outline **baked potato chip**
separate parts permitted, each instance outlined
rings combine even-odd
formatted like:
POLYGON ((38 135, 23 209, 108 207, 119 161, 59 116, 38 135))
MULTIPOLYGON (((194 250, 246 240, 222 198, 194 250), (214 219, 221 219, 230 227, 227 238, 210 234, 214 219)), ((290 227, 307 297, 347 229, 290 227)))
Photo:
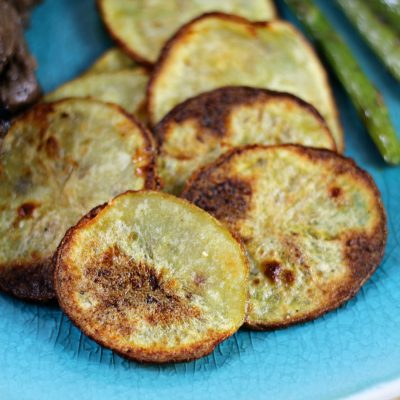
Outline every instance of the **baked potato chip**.
POLYGON ((197 16, 209 11, 220 11, 243 16, 251 20, 268 20, 276 17, 276 11, 272 0, 253 0, 249 1, 243 0, 187 0, 183 1, 177 0, 98 0, 99 10, 108 31, 122 49, 139 62, 152 65, 157 59, 161 49, 167 39, 182 25, 197 16))
POLYGON ((234 147, 249 144, 270 144, 293 143, 336 150, 335 142, 324 120, 313 107, 292 95, 247 87, 226 87, 199 95, 177 106, 155 127, 154 132, 159 144, 158 171, 163 181, 165 190, 174 193, 180 193, 186 181, 196 168, 214 160, 224 152, 234 147))
POLYGON ((75 97, 87 97, 116 104, 120 106, 143 122, 147 122, 147 114, 145 104, 145 100, 146 86, 148 82, 148 73, 142 67, 129 70, 124 70, 92 74, 86 74, 63 85, 51 93, 45 95, 45 101, 50 102, 66 98, 75 97))
POLYGON ((386 219, 379 193, 371 177, 351 160, 328 150, 315 149, 292 145, 267 147, 256 145, 233 150, 195 174, 183 193, 184 197, 214 215, 242 238, 247 248, 251 262, 250 273, 250 301, 246 324, 252 328, 263 329, 278 328, 313 319, 341 305, 355 294, 374 271, 382 259, 386 240, 386 219))
POLYGON ((0 156, 0 288, 20 298, 45 301, 54 297, 52 256, 67 229, 75 223, 92 208, 129 189, 137 190, 156 187, 154 172, 155 159, 149 134, 138 125, 133 118, 116 106, 85 99, 71 99, 49 104, 39 104, 13 124, 3 141, 0 156))
POLYGON ((183 200, 163 193, 162 192, 128 192, 117 197, 107 205, 97 208, 68 231, 58 249, 56 257, 55 288, 60 305, 72 321, 87 335, 99 343, 130 359, 146 362, 170 362, 191 360, 209 354, 218 343, 230 336, 241 326, 244 320, 248 290, 248 261, 242 248, 225 227, 204 211, 183 200))
POLYGON ((343 136, 334 101, 326 74, 316 55, 304 38, 292 25, 282 21, 261 22, 253 23, 237 16, 215 13, 199 17, 180 29, 166 45, 150 79, 148 90, 148 107, 150 120, 153 126, 157 123, 176 105, 193 96, 219 87, 243 85, 291 93, 315 106, 325 119, 332 132, 339 151, 343 151, 343 136))
POLYGON ((98 58, 86 72, 86 74, 92 74, 108 72, 114 72, 126 69, 137 68, 137 65, 128 55, 118 48, 112 48, 108 50, 102 55, 98 58))

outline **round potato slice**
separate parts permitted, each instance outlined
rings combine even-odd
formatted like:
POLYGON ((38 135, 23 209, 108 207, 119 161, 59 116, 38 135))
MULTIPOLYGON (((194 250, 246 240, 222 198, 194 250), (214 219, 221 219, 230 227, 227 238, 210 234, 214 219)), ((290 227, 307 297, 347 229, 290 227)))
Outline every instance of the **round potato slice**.
POLYGON ((137 65, 128 55, 118 48, 112 48, 108 50, 93 63, 91 67, 87 70, 85 74, 92 74, 108 72, 116 72, 122 70, 133 68, 137 68, 137 65))
POLYGON ((242 238, 246 246, 251 260, 250 281, 250 301, 246 324, 257 329, 278 328, 313 319, 339 306, 357 293, 361 286, 375 270, 382 258, 386 240, 386 219, 379 192, 370 176, 355 165, 353 161, 328 150, 315 149, 292 145, 282 146, 251 146, 231 151, 194 175, 184 192, 184 197, 214 215, 242 238))
POLYGON ((155 162, 150 136, 131 117, 116 106, 85 99, 71 99, 51 104, 40 104, 16 121, 7 134, 1 147, 0 162, 0 288, 18 297, 44 301, 54 297, 52 256, 67 229, 75 223, 92 208, 129 189, 155 188, 154 166, 155 162))
POLYGON ((246 87, 226 87, 199 95, 177 106, 155 127, 154 132, 159 143, 158 171, 163 181, 165 190, 174 193, 180 193, 186 181, 196 168, 214 160, 224 152, 234 147, 249 144, 270 144, 293 143, 314 147, 336 150, 335 142, 324 120, 313 107, 293 95, 246 87))
POLYGON ((148 90, 148 103, 149 117, 153 126, 161 120, 171 109, 185 100, 201 93, 224 86, 234 86, 243 85, 291 93, 315 106, 325 119, 332 132, 339 151, 343 150, 343 134, 326 74, 316 55, 299 31, 286 22, 278 21, 252 23, 240 17, 218 13, 211 13, 198 18, 180 29, 166 45, 150 79, 148 90))
POLYGON ((242 248, 225 227, 204 211, 183 200, 158 192, 128 192, 117 197, 106 206, 97 208, 68 231, 58 249, 56 258, 55 287, 60 305, 72 321, 87 335, 103 345, 130 359, 156 363, 190 360, 201 357, 211 352, 217 344, 231 335, 241 326, 244 320, 248 290, 248 261, 242 248))
POLYGON ((147 121, 147 114, 145 106, 145 98, 146 88, 148 81, 148 73, 142 67, 129 70, 124 70, 92 74, 86 74, 61 86, 53 92, 45 96, 45 101, 50 102, 71 97, 87 97, 116 104, 120 106, 130 113, 134 114, 137 118, 143 122, 147 121))
POLYGON ((216 0, 151 0, 98 0, 98 6, 106 28, 122 49, 139 62, 146 64, 153 64, 157 59, 161 49, 167 39, 181 26, 197 16, 209 11, 222 11, 228 13, 240 15, 251 20, 268 20, 276 17, 276 11, 272 0, 226 0, 222 1, 216 0))

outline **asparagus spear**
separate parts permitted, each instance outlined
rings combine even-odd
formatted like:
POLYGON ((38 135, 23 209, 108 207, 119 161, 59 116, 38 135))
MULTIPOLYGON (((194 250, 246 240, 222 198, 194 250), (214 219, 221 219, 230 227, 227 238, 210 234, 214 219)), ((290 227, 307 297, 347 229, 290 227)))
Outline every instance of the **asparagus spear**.
POLYGON ((369 0, 368 2, 374 10, 375 10, 396 29, 400 32, 400 0, 369 0))
POLYGON ((381 95, 374 87, 368 79, 346 45, 333 29, 327 20, 311 0, 285 0, 285 1, 305 27, 309 34, 313 37, 333 69, 352 100, 371 137, 385 161, 392 164, 400 164, 400 142, 396 136, 396 132, 390 120, 388 112, 381 95))
POLYGON ((380 20, 376 15, 369 7, 365 1, 361 0, 336 0, 348 18, 355 26, 367 42, 395 77, 400 81, 400 34, 393 30, 380 20))

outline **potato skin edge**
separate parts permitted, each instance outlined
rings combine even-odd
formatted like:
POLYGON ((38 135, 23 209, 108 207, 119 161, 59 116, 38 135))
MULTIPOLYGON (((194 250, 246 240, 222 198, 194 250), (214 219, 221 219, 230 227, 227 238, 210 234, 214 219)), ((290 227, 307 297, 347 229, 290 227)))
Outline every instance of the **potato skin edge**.
MULTIPOLYGON (((146 58, 141 55, 128 46, 127 47, 126 43, 115 34, 107 22, 107 20, 105 17, 105 13, 102 6, 103 0, 96 0, 96 6, 99 13, 104 26, 108 33, 121 50, 139 64, 148 70, 151 70, 157 62, 153 62, 146 58)), ((271 3, 274 14, 273 19, 279 18, 279 14, 276 5, 272 0, 271 3)), ((199 17, 195 17, 196 20, 199 17)), ((187 24, 186 22, 183 26, 187 24)), ((206 14, 213 13, 211 12, 206 14)))
POLYGON ((126 45, 124 41, 119 38, 113 31, 109 25, 105 16, 105 12, 104 12, 102 4, 103 0, 96 0, 96 6, 101 18, 103 25, 108 33, 112 39, 122 51, 126 54, 136 62, 141 65, 147 70, 151 70, 153 66, 153 62, 145 58, 138 53, 134 51, 126 45))

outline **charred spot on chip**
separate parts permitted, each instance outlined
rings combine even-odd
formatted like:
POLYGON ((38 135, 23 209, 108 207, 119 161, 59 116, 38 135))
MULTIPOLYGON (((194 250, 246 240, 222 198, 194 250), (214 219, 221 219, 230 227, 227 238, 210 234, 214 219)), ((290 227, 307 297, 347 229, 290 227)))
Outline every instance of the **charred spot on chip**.
POLYGON ((83 291, 91 294, 100 301, 95 310, 101 315, 110 307, 120 310, 127 307, 142 315, 151 323, 161 322, 166 325, 192 317, 196 318, 200 315, 195 306, 189 306, 185 300, 175 295, 168 287, 168 282, 163 279, 162 271, 157 272, 153 266, 143 261, 137 261, 130 257, 119 248, 116 243, 99 257, 93 260, 93 266, 88 266, 84 272, 89 283, 83 291), (155 306, 148 309, 149 303, 155 306))
POLYGON ((278 282, 282 269, 281 263, 275 260, 266 260, 261 264, 262 271, 264 275, 270 282, 274 284, 278 282))
POLYGON ((227 128, 227 116, 234 110, 235 106, 239 106, 254 103, 259 98, 272 96, 276 94, 278 96, 282 94, 266 90, 239 86, 237 87, 226 87, 210 91, 189 99, 175 107, 163 121, 156 127, 156 131, 161 131, 161 139, 163 135, 162 125, 167 123, 170 118, 176 123, 180 124, 188 120, 198 121, 203 129, 204 127, 207 133, 222 137, 226 134, 227 128))
POLYGON ((335 199, 340 197, 341 195, 342 197, 343 192, 341 188, 336 186, 334 186, 329 189, 330 198, 331 197, 335 199))
POLYGON ((52 136, 51 136, 46 140, 45 147, 46 152, 50 159, 51 158, 57 158, 59 155, 59 145, 56 139, 52 136))
POLYGON ((49 114, 56 110, 55 109, 52 103, 46 104, 42 103, 35 106, 35 114, 36 115, 32 116, 35 123, 38 123, 41 129, 39 130, 42 132, 44 131, 48 123, 48 120, 49 114))
POLYGON ((154 291, 161 288, 162 272, 158 273, 153 269, 149 269, 149 281, 151 289, 154 291))
POLYGON ((223 124, 223 121, 219 118, 219 114, 220 110, 211 107, 206 104, 205 103, 205 107, 206 107, 208 111, 201 116, 201 124, 204 128, 209 129, 212 133, 216 133, 217 135, 221 137, 225 135, 225 124, 223 124))
POLYGON ((244 218, 249 206, 251 199, 252 189, 250 184, 243 180, 239 180, 234 178, 226 178, 228 179, 208 182, 204 183, 200 190, 187 191, 184 196, 199 207, 212 214, 218 219, 234 221, 234 220, 244 218))
POLYGON ((378 226, 375 232, 371 235, 356 233, 351 233, 348 238, 345 239, 345 245, 344 254, 349 263, 353 274, 358 279, 364 279, 365 275, 371 274, 379 261, 383 256, 386 234, 386 229, 384 224, 378 226))
POLYGON ((158 303, 158 300, 152 296, 151 295, 147 295, 147 296, 146 300, 147 304, 158 303))
POLYGON ((282 279, 283 283, 287 286, 292 286, 295 280, 295 274, 293 271, 286 269, 282 271, 282 279))
POLYGON ((23 218, 28 218, 33 216, 35 210, 39 205, 39 204, 32 202, 28 202, 23 204, 18 207, 17 212, 18 217, 23 218))
MULTIPOLYGON (((231 87, 226 88, 219 89, 206 93, 201 94, 193 99, 189 99, 176 107, 170 114, 169 118, 173 120, 176 124, 181 124, 189 120, 199 121, 200 127, 207 130, 204 132, 210 133, 218 137, 223 137, 227 131, 226 118, 229 113, 231 108, 244 102, 250 102, 260 94, 250 88, 240 87, 235 88, 231 87)), ((158 136, 162 138, 164 135, 161 122, 160 127, 156 128, 156 132, 159 131, 158 136)), ((164 123, 168 122, 168 118, 166 118, 164 123)), ((199 135, 199 140, 203 139, 199 135)))

